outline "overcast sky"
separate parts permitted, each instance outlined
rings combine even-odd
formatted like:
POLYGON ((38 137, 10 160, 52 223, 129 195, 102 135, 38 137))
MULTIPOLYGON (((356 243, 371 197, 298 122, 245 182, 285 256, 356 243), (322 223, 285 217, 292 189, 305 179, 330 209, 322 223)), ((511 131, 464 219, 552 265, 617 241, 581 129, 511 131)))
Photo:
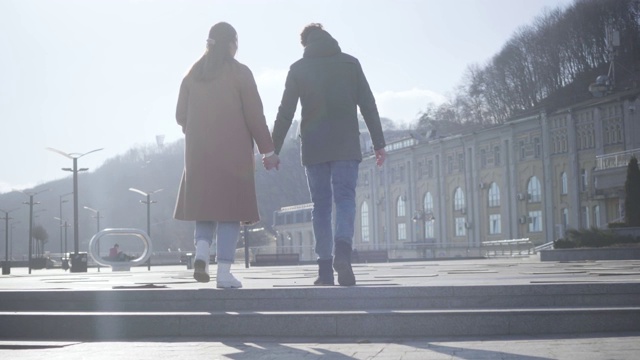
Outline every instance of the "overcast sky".
POLYGON ((174 0, 0 0, 0 193, 32 187, 44 182, 70 176, 60 168, 71 166, 71 161, 44 148, 51 147, 70 153, 85 153, 98 148, 105 148, 80 159, 79 166, 95 170, 107 159, 123 153, 133 146, 155 144, 156 135, 165 135, 165 142, 174 142, 183 135, 175 122, 175 106, 180 82, 186 71, 203 52, 209 28, 218 21, 227 21, 235 27, 239 35, 238 60, 251 68, 258 84, 268 123, 272 125, 282 93, 288 67, 302 55, 299 32, 307 23, 320 22, 339 42, 343 51, 359 58, 377 100, 381 115, 402 124, 413 121, 430 102, 439 103, 453 92, 469 64, 485 64, 518 28, 529 24, 544 11, 572 4, 572 0, 222 0, 215 1, 174 0))

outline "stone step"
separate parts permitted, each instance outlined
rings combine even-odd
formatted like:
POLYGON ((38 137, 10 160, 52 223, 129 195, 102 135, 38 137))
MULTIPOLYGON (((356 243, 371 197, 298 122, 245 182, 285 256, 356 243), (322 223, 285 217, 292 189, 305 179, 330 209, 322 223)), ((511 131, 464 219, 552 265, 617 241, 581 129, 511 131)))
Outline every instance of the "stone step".
POLYGON ((340 336, 361 337, 520 335, 640 331, 640 283, 565 283, 498 286, 447 286, 413 287, 406 286, 302 287, 224 290, 212 289, 185 289, 60 290, 0 291, 0 338, 30 340, 130 339, 152 337, 239 336, 330 337, 340 336))
POLYGON ((264 312, 260 311, 234 312, 0 312, 0 338, 7 340, 116 340, 122 341, 147 338, 177 338, 240 336, 268 337, 272 336, 293 338, 308 337, 337 337, 356 338, 379 337, 396 338, 445 336, 449 337, 482 336, 572 334, 640 331, 640 307, 596 307, 588 308, 438 310, 381 310, 359 311, 310 311, 264 312))
POLYGON ((469 309, 503 309, 565 307, 605 307, 640 306, 640 283, 586 283, 582 284, 549 284, 494 286, 465 286, 393 287, 389 286, 323 287, 223 290, 213 289, 189 289, 183 290, 169 289, 83 290, 68 290, 0 291, 0 312, 21 311, 85 311, 147 312, 240 311, 365 311, 375 309, 398 310, 469 309))

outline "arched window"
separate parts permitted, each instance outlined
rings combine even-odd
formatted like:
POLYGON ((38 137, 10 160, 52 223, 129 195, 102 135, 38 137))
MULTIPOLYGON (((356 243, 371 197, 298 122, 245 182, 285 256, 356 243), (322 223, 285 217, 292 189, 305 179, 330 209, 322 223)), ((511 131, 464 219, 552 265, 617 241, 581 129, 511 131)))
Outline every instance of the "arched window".
POLYGON ((568 180, 566 172, 562 172, 561 177, 561 194, 565 195, 568 194, 568 180))
POLYGON ((489 206, 491 207, 495 207, 500 206, 500 190, 498 185, 494 182, 492 182, 489 188, 488 197, 489 206))
POLYGON ((424 197, 424 201, 423 205, 424 209, 423 209, 425 213, 433 213, 433 198, 430 192, 427 192, 424 197))
POLYGON ((459 187, 455 189, 454 196, 454 210, 457 211, 464 209, 465 205, 465 198, 463 190, 459 187))
POLYGON ((369 207, 367 201, 364 201, 361 206, 361 238, 362 242, 368 242, 370 241, 369 222, 369 207))
POLYGON ((405 201, 403 197, 404 196, 399 196, 397 202, 397 215, 398 217, 402 217, 406 216, 406 212, 405 201))
POLYGON ((529 181, 528 185, 527 190, 529 197, 529 202, 541 202, 541 187, 540 182, 535 175, 529 181))

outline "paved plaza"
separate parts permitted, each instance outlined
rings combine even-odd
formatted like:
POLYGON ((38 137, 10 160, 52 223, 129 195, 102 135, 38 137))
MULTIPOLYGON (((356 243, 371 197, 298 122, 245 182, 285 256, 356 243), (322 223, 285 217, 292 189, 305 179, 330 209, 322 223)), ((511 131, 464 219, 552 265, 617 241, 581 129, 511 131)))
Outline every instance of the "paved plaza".
MULTIPOLYGON (((470 359, 640 359, 640 332, 613 332, 604 333, 509 336, 415 336, 389 337, 353 336, 348 337, 282 336, 267 337, 247 336, 217 336, 157 337, 127 341, 64 341, 0 339, 0 359, 156 359, 167 357, 174 359, 470 359)), ((487 259, 356 264, 354 268, 360 289, 428 289, 482 287, 592 284, 596 285, 640 283, 640 261, 540 262, 536 256, 526 258, 487 259)), ((11 293, 88 291, 155 292, 162 294, 167 290, 209 290, 216 294, 251 293, 252 289, 281 289, 283 293, 292 289, 323 291, 310 285, 316 275, 316 267, 312 265, 243 268, 243 264, 237 262, 232 270, 243 280, 244 289, 230 290, 214 289, 216 283, 202 284, 195 282, 186 266, 157 266, 132 268, 130 272, 112 272, 109 268, 91 269, 86 273, 68 273, 60 269, 34 270, 30 276, 25 268, 13 268, 10 275, 0 276, 0 302, 11 293)), ((338 286, 326 291, 340 291, 338 286)))

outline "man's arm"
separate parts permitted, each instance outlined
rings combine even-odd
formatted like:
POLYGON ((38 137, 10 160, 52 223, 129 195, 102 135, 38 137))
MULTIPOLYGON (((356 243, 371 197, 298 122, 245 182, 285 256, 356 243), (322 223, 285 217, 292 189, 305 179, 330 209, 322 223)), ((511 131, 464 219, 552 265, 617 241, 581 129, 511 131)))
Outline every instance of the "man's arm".
POLYGON ((279 154, 283 145, 287 133, 291 125, 296 109, 299 97, 298 88, 291 70, 290 70, 287 76, 284 93, 279 108, 274 125, 272 136, 275 148, 275 153, 279 154))
POLYGON ((357 63, 358 73, 358 105, 370 134, 374 148, 374 150, 384 149, 386 145, 378 111, 373 94, 359 62, 357 63))

